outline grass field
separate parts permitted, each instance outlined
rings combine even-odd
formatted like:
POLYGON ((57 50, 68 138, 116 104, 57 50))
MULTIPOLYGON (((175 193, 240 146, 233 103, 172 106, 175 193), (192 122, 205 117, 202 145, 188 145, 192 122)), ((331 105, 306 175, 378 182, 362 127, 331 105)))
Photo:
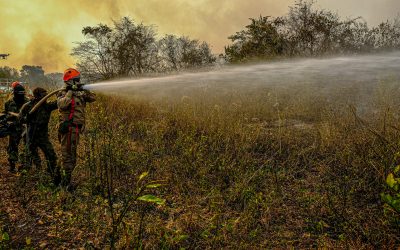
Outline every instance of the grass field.
MULTIPOLYGON (((394 249, 400 245, 400 223, 398 214, 383 205, 379 194, 386 191, 385 177, 396 167, 400 135, 399 86, 397 81, 389 80, 367 86, 354 82, 340 87, 323 88, 314 84, 226 89, 208 88, 181 96, 155 100, 99 95, 98 101, 88 107, 87 128, 80 145, 80 159, 73 178, 79 185, 77 190, 72 194, 51 186, 44 170, 34 170, 17 178, 6 173, 5 148, 6 140, 1 138, 1 177, 0 232, 7 232, 11 239, 0 241, 0 247, 22 248, 28 245, 37 248, 103 248, 112 245, 118 248, 132 249, 137 247, 161 249, 195 248, 206 249, 323 248, 361 249, 380 248, 394 249), (159 198, 154 202, 142 201, 136 198, 146 193, 159 198)), ((50 125, 53 141, 57 145, 55 117, 50 125)))

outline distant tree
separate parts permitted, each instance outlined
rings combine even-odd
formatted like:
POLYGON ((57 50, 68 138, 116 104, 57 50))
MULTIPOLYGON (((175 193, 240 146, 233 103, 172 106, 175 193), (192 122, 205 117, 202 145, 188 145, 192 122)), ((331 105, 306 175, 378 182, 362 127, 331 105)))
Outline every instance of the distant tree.
POLYGON ((284 25, 284 20, 280 18, 272 19, 268 16, 264 17, 261 16, 257 19, 250 18, 251 24, 247 25, 245 30, 236 33, 228 38, 233 42, 233 44, 225 48, 225 52, 229 60, 234 62, 254 58, 269 58, 283 55, 286 42, 283 36, 278 30, 284 25))
POLYGON ((135 22, 126 16, 120 20, 114 22, 114 26, 110 27, 106 25, 100 24, 94 27, 84 27, 82 31, 88 41, 78 43, 73 49, 72 55, 78 59, 78 67, 86 74, 95 77, 99 75, 104 79, 109 79, 118 76, 138 75, 146 72, 153 71, 157 68, 158 61, 158 52, 156 43, 155 32, 152 27, 134 23, 135 22))
POLYGON ((159 62, 157 45, 155 36, 157 36, 152 26, 146 26, 142 24, 135 24, 134 21, 127 17, 123 17, 120 22, 115 22, 114 34, 114 38, 112 41, 112 52, 118 64, 118 76, 139 75, 148 72, 156 71, 159 62))
POLYGON ((164 62, 163 66, 166 69, 178 70, 182 67, 180 63, 181 62, 182 54, 182 50, 181 45, 178 38, 176 36, 172 35, 165 35, 159 42, 159 52, 164 62))
POLYGON ((286 33, 285 35, 291 45, 290 55, 306 55, 311 56, 324 54, 332 50, 334 47, 333 45, 338 37, 338 29, 342 24, 337 14, 324 10, 318 10, 313 8, 314 1, 307 1, 299 0, 293 7, 289 7, 289 13, 285 19, 286 21, 286 33))
POLYGON ((328 10, 319 9, 315 8, 315 1, 311 0, 297 0, 293 6, 289 7, 289 11, 287 15, 282 17, 274 18, 260 16, 258 19, 251 18, 251 23, 245 27, 245 29, 229 37, 233 44, 225 47, 226 59, 231 62, 235 62, 257 58, 265 59, 286 56, 284 57, 303 56, 320 56, 324 55, 358 53, 395 49, 400 49, 400 23, 399 18, 392 21, 388 21, 384 22, 372 29, 368 27, 367 23, 360 18, 342 20, 339 15, 328 10))
POLYGON ((19 73, 17 69, 6 66, 2 67, 0 67, 0 78, 16 79, 19 78, 19 73))
MULTIPOLYGON (((204 66, 215 64, 214 63, 216 62, 217 58, 215 54, 213 54, 210 46, 208 43, 203 41, 204 42, 199 43, 198 50, 197 48, 198 53, 197 55, 199 56, 201 60, 197 60, 202 63, 201 64, 196 66, 204 66)), ((193 65, 195 66, 197 65, 193 65)))
POLYGON ((61 73, 50 73, 45 75, 47 79, 47 85, 46 87, 50 89, 56 89, 62 86, 63 86, 63 79, 62 81, 63 74, 61 73))
POLYGON ((374 41, 374 47, 376 48, 388 50, 389 49, 400 49, 400 16, 392 21, 389 21, 383 22, 377 26, 378 27, 372 29, 372 32, 375 38, 374 41))
POLYGON ((212 54, 210 47, 206 42, 201 43, 197 40, 192 40, 186 36, 179 37, 172 35, 166 35, 158 42, 160 56, 163 59, 162 64, 166 70, 178 70, 188 68, 201 66, 214 64, 216 60, 216 56, 212 54))
POLYGON ((183 66, 183 68, 188 68, 202 66, 209 65, 215 62, 216 58, 211 52, 210 46, 205 42, 200 43, 198 40, 192 40, 187 37, 180 37, 179 42, 181 46, 182 51, 181 58, 181 63, 183 66))
POLYGON ((136 76, 151 72, 160 72, 168 70, 177 70, 190 67, 207 65, 216 61, 208 44, 204 43, 184 37, 166 36, 158 41, 156 37, 157 35, 153 27, 135 23, 132 19, 125 17, 118 21, 115 21, 112 27, 106 25, 100 24, 94 27, 85 27, 82 31, 87 40, 79 43, 73 48, 72 55, 78 59, 77 65, 81 70, 91 81, 98 78, 107 79, 124 76, 136 76))
POLYGON ((21 80, 28 83, 32 86, 37 86, 42 85, 40 86, 46 85, 48 82, 47 76, 46 78, 43 68, 41 66, 24 65, 21 70, 20 72, 21 80))
POLYGON ((87 27, 83 28, 82 32, 88 40, 83 42, 78 42, 76 47, 74 47, 72 51, 72 55, 78 59, 77 65, 83 73, 90 75, 97 74, 101 75, 105 79, 109 79, 117 75, 117 72, 112 52, 112 47, 111 40, 113 36, 113 32, 111 28, 106 25, 100 24, 95 27, 87 27))

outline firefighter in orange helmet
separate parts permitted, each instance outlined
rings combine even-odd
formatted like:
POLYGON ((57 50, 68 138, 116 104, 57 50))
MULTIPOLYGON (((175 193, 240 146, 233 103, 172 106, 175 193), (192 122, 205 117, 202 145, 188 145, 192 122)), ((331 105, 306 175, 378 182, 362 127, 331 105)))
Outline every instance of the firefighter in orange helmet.
POLYGON ((17 85, 21 85, 22 84, 18 81, 14 81, 13 83, 12 81, 11 88, 14 89, 17 85))
POLYGON ((71 182, 72 173, 76 165, 79 137, 85 126, 85 114, 86 104, 95 101, 95 94, 82 88, 83 86, 80 81, 80 72, 72 67, 64 71, 63 80, 65 84, 65 89, 60 92, 57 97, 57 104, 60 115, 59 130, 59 140, 61 144, 62 160, 62 186, 71 191, 74 187, 71 182))

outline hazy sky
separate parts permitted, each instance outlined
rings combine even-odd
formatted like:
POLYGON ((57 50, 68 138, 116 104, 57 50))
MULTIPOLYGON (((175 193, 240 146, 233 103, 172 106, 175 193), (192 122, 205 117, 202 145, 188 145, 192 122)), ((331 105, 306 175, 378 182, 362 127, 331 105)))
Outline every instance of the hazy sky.
MULTIPOLYGON (((187 36, 209 42, 215 53, 223 52, 224 45, 229 43, 227 37, 242 29, 248 22, 248 18, 263 15, 278 16, 287 13, 289 5, 293 4, 295 0, 0 0, 0 53, 12 53, 8 60, 0 60, 0 66, 8 65, 18 68, 25 64, 34 65, 42 65, 47 72, 61 71, 67 67, 73 66, 74 60, 69 55, 73 42, 82 40, 81 29, 85 26, 101 23, 108 23, 122 16, 131 16, 134 20, 148 24, 154 24, 160 36, 167 33, 187 36)), ((400 0, 317 0, 317 6, 339 12, 342 17, 352 17, 363 16, 371 25, 395 17, 400 13, 400 0)))

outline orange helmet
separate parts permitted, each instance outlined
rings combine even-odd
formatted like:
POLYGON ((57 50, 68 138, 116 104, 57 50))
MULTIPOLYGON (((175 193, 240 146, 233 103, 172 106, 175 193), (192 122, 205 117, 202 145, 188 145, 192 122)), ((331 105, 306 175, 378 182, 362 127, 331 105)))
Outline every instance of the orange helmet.
POLYGON ((15 82, 12 82, 11 87, 13 90, 16 86, 21 85, 22 86, 21 82, 17 81, 13 81, 15 82))
POLYGON ((63 77, 63 81, 66 82, 70 80, 79 80, 80 78, 80 72, 78 70, 71 68, 70 68, 66 70, 65 69, 63 77))

